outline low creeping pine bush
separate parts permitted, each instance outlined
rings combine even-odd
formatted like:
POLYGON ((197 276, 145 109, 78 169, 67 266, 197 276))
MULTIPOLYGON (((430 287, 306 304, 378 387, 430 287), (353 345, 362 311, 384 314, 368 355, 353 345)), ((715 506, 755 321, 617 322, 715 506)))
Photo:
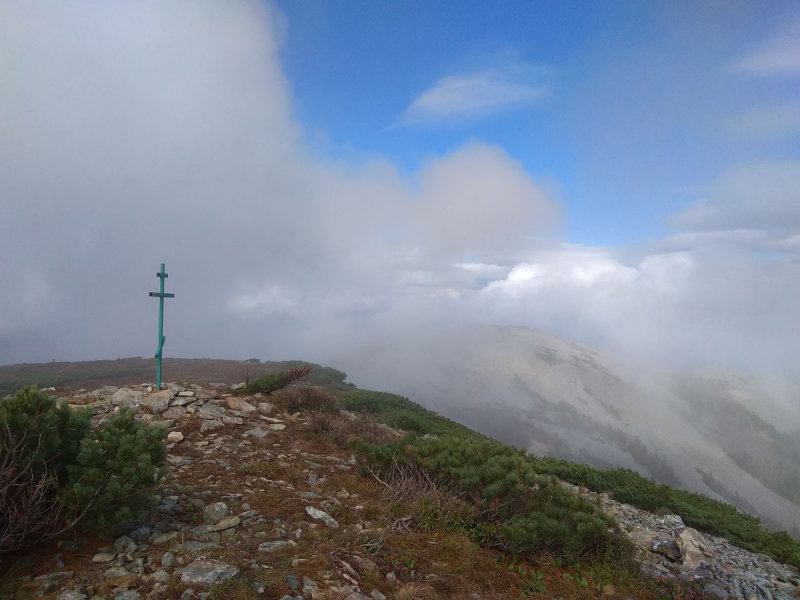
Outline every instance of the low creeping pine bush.
POLYGON ((281 372, 269 374, 262 377, 247 381, 245 387, 237 393, 251 395, 258 393, 267 395, 284 388, 294 382, 304 378, 310 374, 312 369, 311 365, 305 365, 301 367, 293 368, 281 372))
MULTIPOLYGON (((583 486, 594 492, 608 492, 615 500, 652 512, 666 511, 679 515, 687 525, 710 534, 724 537, 736 545, 750 551, 763 553, 778 561, 800 567, 800 543, 784 531, 768 531, 757 517, 738 511, 733 505, 711 499, 705 496, 657 483, 652 479, 628 469, 614 469, 602 470, 587 465, 554 458, 529 455, 524 457, 536 473, 557 478, 575 485, 583 486)), ((342 406, 351 411, 373 415, 376 420, 396 428, 422 435, 454 436, 466 440, 481 440, 497 444, 493 440, 424 408, 408 399, 393 394, 363 390, 353 390, 345 393, 341 399, 342 406)))
POLYGON ((0 480, 0 552, 8 552, 62 533, 82 522, 102 527, 109 527, 134 518, 153 499, 149 492, 166 477, 166 450, 163 431, 136 420, 133 409, 121 409, 96 428, 91 425, 92 410, 74 410, 32 387, 25 387, 11 398, 0 401, 0 463, 4 468, 0 480), (30 510, 23 521, 19 517, 26 505, 30 510))
POLYGON ((556 479, 536 473, 523 452, 491 440, 454 436, 421 438, 410 436, 392 443, 377 445, 360 440, 354 442, 356 450, 362 455, 378 477, 388 476, 396 465, 416 463, 429 471, 439 488, 475 505, 483 521, 494 524, 497 543, 507 550, 532 556, 557 555, 571 561, 592 558, 612 559, 627 563, 633 556, 632 546, 619 531, 613 519, 604 513, 598 505, 560 485, 556 479))

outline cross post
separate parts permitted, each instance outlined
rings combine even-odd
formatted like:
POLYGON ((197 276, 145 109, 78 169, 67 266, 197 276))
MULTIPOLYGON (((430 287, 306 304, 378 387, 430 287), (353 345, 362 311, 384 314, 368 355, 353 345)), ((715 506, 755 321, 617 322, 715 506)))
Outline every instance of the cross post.
POLYGON ((161 262, 160 270, 157 274, 160 280, 160 292, 150 292, 149 296, 159 298, 159 314, 158 337, 158 346, 155 356, 157 363, 157 389, 161 390, 162 358, 162 352, 165 339, 163 332, 163 324, 164 302, 164 298, 174 298, 174 294, 164 292, 164 280, 169 276, 165 271, 165 264, 161 262))

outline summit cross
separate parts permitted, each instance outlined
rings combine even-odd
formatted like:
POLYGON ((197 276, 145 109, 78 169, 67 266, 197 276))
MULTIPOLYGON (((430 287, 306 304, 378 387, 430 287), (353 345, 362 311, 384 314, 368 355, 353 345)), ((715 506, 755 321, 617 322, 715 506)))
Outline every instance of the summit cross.
POLYGON ((150 292, 149 296, 159 298, 159 313, 158 336, 158 346, 155 356, 157 363, 157 390, 161 390, 162 360, 162 353, 165 337, 163 334, 163 324, 164 302, 164 298, 174 298, 174 294, 164 292, 165 279, 169 276, 165 271, 165 264, 161 262, 160 270, 157 274, 160 280, 160 292, 150 292))

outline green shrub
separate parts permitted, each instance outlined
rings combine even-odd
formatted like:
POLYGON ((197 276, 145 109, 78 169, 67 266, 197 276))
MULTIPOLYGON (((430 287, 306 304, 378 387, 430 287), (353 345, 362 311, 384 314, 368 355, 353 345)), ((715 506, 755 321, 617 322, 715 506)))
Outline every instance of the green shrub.
POLYGON ((65 506, 75 515, 85 514, 87 519, 101 526, 115 525, 134 518, 152 501, 147 491, 160 483, 166 475, 166 449, 163 430, 149 426, 135 419, 135 411, 123 408, 105 422, 94 435, 84 438, 75 464, 68 466, 69 482, 64 491, 65 506))
POLYGON ((61 487, 67 483, 67 467, 75 462, 80 451, 81 441, 87 437, 91 428, 90 421, 92 413, 89 409, 73 410, 64 404, 60 405, 35 387, 24 387, 11 398, 0 402, 0 420, 4 423, 6 430, 3 434, 24 440, 24 446, 30 454, 31 464, 37 474, 47 471, 55 475, 61 487))
POLYGON ((495 441, 473 437, 452 436, 419 438, 411 436, 397 442, 377 446, 360 440, 355 447, 364 456, 375 472, 388 474, 396 463, 415 463, 429 470, 440 488, 474 504, 485 521, 499 525, 499 534, 495 539, 506 549, 530 555, 555 554, 570 560, 605 557, 630 558, 633 549, 616 527, 615 522, 597 505, 560 485, 555 479, 536 473, 524 453, 495 441))
POLYGON ((306 366, 297 368, 291 368, 286 371, 269 374, 264 376, 247 382, 246 386, 242 389, 240 393, 245 394, 254 394, 259 393, 267 395, 284 388, 292 383, 308 376, 311 371, 311 366, 307 365, 306 366))
POLYGON ((292 369, 296 369, 306 367, 312 367, 307 381, 314 385, 323 385, 333 387, 343 387, 351 384, 344 384, 347 377, 346 373, 331 367, 327 367, 314 363, 298 360, 290 360, 272 363, 281 370, 292 369))
POLYGON ((626 469, 599 470, 590 466, 547 457, 528 456, 529 460, 537 472, 553 476, 573 484, 583 486, 593 491, 610 493, 616 500, 650 512, 666 511, 679 515, 687 525, 701 531, 726 538, 734 544, 747 550, 763 553, 779 561, 800 567, 800 543, 790 537, 787 533, 767 531, 759 519, 751 515, 738 511, 733 505, 717 501, 702 495, 660 484, 634 471, 626 469))
POLYGON ((426 409, 404 397, 388 393, 356 389, 345 393, 340 397, 340 403, 343 408, 352 412, 372 414, 376 420, 394 428, 414 433, 436 435, 459 435, 484 439, 489 439, 462 425, 426 409))
POLYGON ((0 541, 0 552, 9 551, 62 532, 82 521, 101 526, 109 526, 132 518, 151 500, 148 490, 159 484, 166 474, 166 448, 163 440, 164 432, 136 420, 134 410, 122 409, 99 427, 91 427, 91 410, 72 410, 32 387, 26 387, 16 393, 12 398, 0 401, 0 426, 2 463, 14 462, 9 471, 22 470, 27 476, 15 480, 13 492, 0 499, 9 515, 19 510, 21 502, 37 497, 39 504, 47 504, 51 509, 41 513, 60 520, 61 526, 57 527, 34 522, 26 524, 25 531, 0 541), (47 490, 40 489, 46 483, 47 490))
MULTIPOLYGON (((758 518, 739 511, 732 505, 657 482, 629 469, 600 470, 587 465, 554 458, 526 455, 525 459, 535 473, 585 487, 594 492, 607 492, 618 501, 652 512, 666 511, 679 515, 687 525, 707 533, 727 538, 732 543, 747 550, 763 553, 778 561, 800 567, 800 543, 785 532, 767 531, 758 518)), ((439 436, 455 436, 463 441, 458 443, 476 453, 478 463, 489 455, 480 454, 487 448, 468 445, 469 441, 484 441, 494 445, 499 443, 435 413, 405 398, 393 394, 363 390, 353 390, 345 393, 340 400, 341 405, 349 411, 372 414, 379 422, 416 434, 431 434, 439 436)), ((542 521, 533 529, 517 526, 503 534, 517 543, 541 535, 544 540, 550 535, 547 522, 542 521)), ((389 453, 398 451, 399 445, 389 444, 389 453)), ((458 464, 463 458, 449 458, 458 464)), ((374 447, 367 454, 376 453, 374 447)), ((586 529, 583 535, 591 537, 586 529)))

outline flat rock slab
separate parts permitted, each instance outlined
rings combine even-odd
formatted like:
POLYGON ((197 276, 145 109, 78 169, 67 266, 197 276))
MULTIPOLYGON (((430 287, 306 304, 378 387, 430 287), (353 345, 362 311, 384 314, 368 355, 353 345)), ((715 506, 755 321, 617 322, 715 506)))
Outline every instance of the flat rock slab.
POLYGON ((201 429, 201 433, 204 433, 208 431, 212 431, 223 427, 224 425, 222 421, 216 420, 207 420, 202 423, 201 429))
POLYGON ((164 412, 169 408, 169 404, 173 397, 173 392, 170 390, 164 390, 147 395, 140 402, 140 406, 146 407, 154 414, 160 414, 164 412))
POLYGON ((197 398, 193 396, 189 397, 179 396, 172 400, 170 405, 173 407, 182 407, 193 403, 197 401, 197 398))
POLYGON ((184 437, 183 433, 179 431, 173 431, 168 434, 167 439, 168 442, 173 442, 175 443, 183 441, 184 437))
POLYGON ((281 540, 277 540, 279 541, 265 542, 259 545, 258 551, 263 552, 272 552, 278 550, 287 546, 289 542, 281 540))
POLYGON ((187 554, 193 554, 211 549, 217 549, 222 547, 218 544, 213 542, 187 541, 180 545, 179 550, 187 554))
POLYGON ((312 506, 306 506, 305 510, 309 516, 317 520, 321 520, 329 527, 334 528, 338 528, 339 526, 338 522, 332 517, 327 513, 312 506))
POLYGON ((145 396, 144 392, 136 390, 132 390, 127 388, 119 388, 111 397, 111 402, 117 406, 128 407, 137 406, 145 396))
POLYGON ((209 585, 229 579, 239 574, 239 569, 227 563, 217 560, 213 560, 197 559, 185 567, 178 570, 182 582, 209 585))
POLYGON ((249 403, 241 399, 234 397, 227 397, 226 400, 227 405, 230 409, 250 414, 256 411, 256 407, 249 403))
POLYGON ((243 436, 247 437, 249 436, 261 439, 265 438, 269 434, 266 430, 259 428, 255 428, 245 432, 243 436))
POLYGON ((102 552, 97 554, 93 557, 92 562, 97 563, 106 563, 115 560, 117 553, 112 553, 102 552))
POLYGON ((229 516, 231 517, 224 518, 214 525, 210 530, 212 532, 216 532, 226 530, 235 527, 240 524, 241 520, 238 516, 229 516))
POLYGON ((208 420, 221 420, 227 415, 226 410, 218 406, 211 404, 204 404, 198 411, 197 413, 200 418, 208 420))

